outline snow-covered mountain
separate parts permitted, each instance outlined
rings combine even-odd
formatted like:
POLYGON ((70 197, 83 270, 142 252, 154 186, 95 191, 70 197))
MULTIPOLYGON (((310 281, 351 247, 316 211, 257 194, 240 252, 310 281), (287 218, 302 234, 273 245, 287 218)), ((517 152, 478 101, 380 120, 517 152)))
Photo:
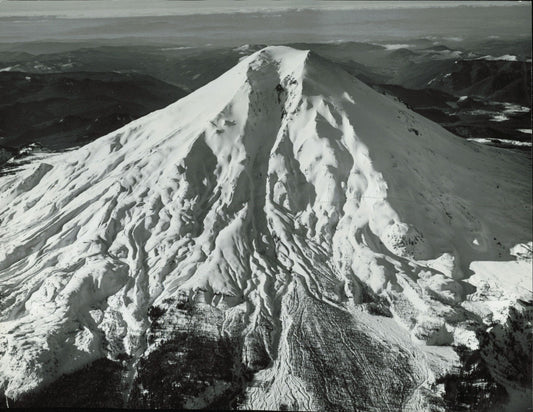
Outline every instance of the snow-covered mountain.
POLYGON ((216 80, 166 108, 146 116, 79 149, 67 153, 43 156, 0 179, 0 385, 8 404, 39 399, 39 391, 46 387, 49 404, 75 404, 76 392, 65 395, 65 384, 90 394, 95 365, 107 358, 108 384, 90 395, 108 406, 179 407, 226 406, 260 409, 349 410, 413 410, 442 409, 451 403, 521 401, 529 377, 516 381, 517 358, 529 354, 531 313, 531 161, 527 156, 466 142, 393 100, 377 93, 330 62, 304 51, 283 47, 269 47, 251 55, 216 80), (455 381, 489 389, 481 397, 464 400, 448 388, 455 381), (465 353, 479 355, 477 362, 489 371, 483 376, 465 373, 465 353), (60 381, 62 393, 49 399, 60 381))

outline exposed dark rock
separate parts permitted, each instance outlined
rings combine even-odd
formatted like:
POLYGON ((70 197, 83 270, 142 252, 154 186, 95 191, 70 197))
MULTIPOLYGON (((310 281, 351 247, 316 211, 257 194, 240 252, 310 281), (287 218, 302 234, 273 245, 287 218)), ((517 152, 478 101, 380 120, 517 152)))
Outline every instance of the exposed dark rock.
MULTIPOLYGON (((124 370, 122 364, 105 358, 96 360, 78 371, 64 375, 55 381, 33 392, 28 393, 16 400, 9 400, 9 406, 19 408, 56 408, 60 407, 79 408, 119 408, 123 406, 123 391, 122 378, 124 370)), ((0 399, 0 409, 7 406, 5 400, 0 399)))
POLYGON ((127 404, 127 408, 159 408, 228 409, 243 396, 247 378, 252 378, 241 361, 242 353, 242 339, 236 336, 222 335, 218 332, 222 319, 220 310, 204 304, 197 304, 190 307, 187 312, 171 307, 152 324, 150 335, 155 348, 137 363, 137 372, 127 404), (171 321, 180 316, 183 320, 178 326, 171 321))
POLYGON ((496 382, 492 376, 486 364, 483 360, 479 351, 472 351, 465 347, 458 347, 456 350, 463 365, 457 374, 449 374, 437 381, 437 383, 443 383, 445 388, 445 402, 447 409, 455 411, 465 411, 469 410, 484 411, 491 410, 499 406, 503 406, 508 400, 508 394, 504 387, 496 382))

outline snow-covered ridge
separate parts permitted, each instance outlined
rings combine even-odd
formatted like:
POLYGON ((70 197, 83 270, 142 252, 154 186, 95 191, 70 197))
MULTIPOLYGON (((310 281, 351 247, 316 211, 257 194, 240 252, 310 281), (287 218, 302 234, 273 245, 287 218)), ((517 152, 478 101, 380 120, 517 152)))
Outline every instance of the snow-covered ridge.
MULTIPOLYGON (((312 316, 314 304, 344 314, 359 332, 371 336, 396 353, 409 353, 402 360, 413 382, 401 407, 425 409, 421 388, 456 361, 450 344, 477 345, 472 321, 493 316, 495 298, 511 306, 516 299, 531 300, 531 290, 526 287, 531 262, 509 254, 512 247, 531 241, 531 170, 528 158, 465 142, 398 103, 382 96, 336 66, 308 52, 284 47, 268 47, 246 58, 222 76, 174 104, 135 121, 75 151, 48 158, 15 175, 0 177, 0 388, 13 398, 102 356, 115 358, 122 353, 139 356, 149 349, 145 334, 150 322, 147 313, 151 305, 165 306, 166 299, 178 297, 217 306, 230 318, 240 311, 247 323, 243 331, 245 346, 259 339, 273 363, 257 377, 273 383, 265 390, 259 384, 249 390, 249 407, 275 409, 279 392, 297 399, 302 409, 316 408, 318 396, 304 391, 305 385, 293 375, 295 344, 288 330, 312 316), (489 287, 495 276, 487 261, 497 261, 498 268, 515 287, 500 287, 493 293, 479 293, 477 286, 489 287), (367 307, 393 318, 367 314, 367 307), (428 345, 444 345, 438 355, 428 345), (287 394, 287 388, 298 388, 297 393, 287 394)), ((351 342, 338 341, 330 350, 347 351, 351 342)))

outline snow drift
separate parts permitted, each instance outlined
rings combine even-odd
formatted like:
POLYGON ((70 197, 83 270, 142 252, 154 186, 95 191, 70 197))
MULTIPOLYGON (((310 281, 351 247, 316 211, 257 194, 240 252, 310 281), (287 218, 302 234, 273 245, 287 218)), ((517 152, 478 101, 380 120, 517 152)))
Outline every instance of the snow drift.
MULTIPOLYGON (((281 404, 304 409, 342 408, 425 409, 442 395, 436 381, 460 363, 452 346, 479 347, 479 331, 506 321, 509 308, 531 300, 531 162, 523 155, 467 142, 375 91, 332 64, 307 52, 284 47, 269 47, 251 55, 216 80, 166 108, 146 116, 75 151, 45 157, 0 180, 0 387, 8 398, 15 399, 99 358, 131 357, 129 377, 135 382, 135 363, 157 348, 162 339, 146 339, 151 323, 150 308, 161 308, 166 328, 179 328, 181 316, 175 302, 216 310, 222 320, 217 330, 204 332, 239 337, 241 363, 255 374, 240 407, 279 409, 281 404)), ((216 384, 205 397, 218 394, 216 384)), ((193 398, 188 406, 202 406, 193 398)))

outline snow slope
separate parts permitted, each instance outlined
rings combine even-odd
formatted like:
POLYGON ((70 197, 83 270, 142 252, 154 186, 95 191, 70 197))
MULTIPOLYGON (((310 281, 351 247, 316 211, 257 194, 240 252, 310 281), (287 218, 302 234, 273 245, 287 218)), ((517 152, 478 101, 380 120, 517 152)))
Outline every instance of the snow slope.
POLYGON ((166 108, 146 116, 75 151, 39 159, 0 181, 0 388, 12 399, 102 357, 116 358, 121 352, 139 358, 154 349, 146 338, 150 306, 167 307, 170 297, 220 309, 226 325, 241 319, 242 362, 257 372, 245 396, 244 407, 278 409, 280 401, 304 409, 366 408, 424 410, 435 396, 435 379, 457 365, 458 358, 450 345, 477 346, 476 330, 503 313, 519 299, 531 301, 530 257, 517 259, 510 249, 531 241, 531 162, 525 156, 467 142, 375 91, 332 64, 308 52, 284 47, 269 47, 251 55, 216 80, 166 108), (253 367, 258 344, 271 360, 260 368, 253 367))

